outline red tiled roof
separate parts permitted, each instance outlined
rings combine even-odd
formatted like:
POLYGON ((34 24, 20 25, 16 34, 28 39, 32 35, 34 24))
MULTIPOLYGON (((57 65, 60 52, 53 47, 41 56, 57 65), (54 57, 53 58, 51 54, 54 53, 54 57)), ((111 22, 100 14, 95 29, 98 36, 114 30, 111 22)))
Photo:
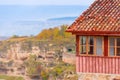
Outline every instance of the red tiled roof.
POLYGON ((75 20, 75 22, 65 31, 72 32, 94 32, 92 31, 97 32, 116 32, 120 33, 120 0, 97 0, 84 12, 83 13, 83 14, 75 20))

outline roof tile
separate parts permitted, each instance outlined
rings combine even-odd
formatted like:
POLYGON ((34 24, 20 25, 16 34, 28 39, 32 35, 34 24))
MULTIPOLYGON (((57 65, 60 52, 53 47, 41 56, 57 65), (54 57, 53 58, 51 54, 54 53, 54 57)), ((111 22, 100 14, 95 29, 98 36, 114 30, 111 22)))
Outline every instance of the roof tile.
POLYGON ((83 12, 83 14, 78 17, 75 21, 67 30, 68 31, 73 32, 77 31, 75 32, 86 31, 103 31, 114 32, 118 31, 116 32, 120 32, 120 0, 95 0, 95 1, 87 10, 83 12))

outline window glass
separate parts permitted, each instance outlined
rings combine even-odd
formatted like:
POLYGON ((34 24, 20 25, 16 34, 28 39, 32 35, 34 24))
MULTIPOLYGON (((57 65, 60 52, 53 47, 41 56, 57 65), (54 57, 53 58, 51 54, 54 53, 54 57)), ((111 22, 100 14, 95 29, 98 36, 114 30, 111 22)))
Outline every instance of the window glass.
POLYGON ((120 56, 120 48, 117 48, 117 54, 115 55, 120 56))
POLYGON ((102 53, 102 48, 101 47, 97 47, 96 50, 96 55, 101 56, 102 56, 103 52, 102 53))
POLYGON ((86 47, 86 43, 87 37, 85 36, 81 36, 80 41, 81 39, 80 43, 81 42, 80 48, 81 46, 80 50, 81 55, 82 54, 86 54, 87 52, 86 47))
POLYGON ((109 41, 110 46, 115 46, 115 38, 110 38, 109 40, 110 42, 109 41))
POLYGON ((110 52, 110 56, 114 56, 115 54, 115 48, 114 47, 110 47, 109 54, 110 52))
POLYGON ((89 37, 89 45, 94 45, 94 38, 93 37, 89 37))
POLYGON ((102 45, 102 37, 97 37, 96 40, 96 55, 102 56, 101 55, 103 54, 102 45))
POLYGON ((117 47, 116 51, 117 49, 116 53, 117 51, 116 55, 119 56, 120 56, 120 38, 117 38, 116 46, 117 44, 116 48, 117 47))
POLYGON ((88 54, 93 55, 94 53, 94 46, 89 46, 89 49, 88 54))
POLYGON ((117 38, 117 46, 120 46, 120 38, 117 38))
POLYGON ((97 37, 96 39, 96 43, 97 47, 102 47, 102 38, 101 37, 97 37))
POLYGON ((89 40, 88 44, 89 42, 88 47, 88 54, 93 55, 94 53, 94 37, 90 36, 88 40, 89 40))
POLYGON ((83 36, 82 35, 81 39, 80 43, 81 41, 81 45, 86 45, 86 38, 87 37, 83 36))
POLYGON ((81 51, 80 49, 81 53, 80 51, 81 54, 86 54, 86 46, 81 46, 81 51))

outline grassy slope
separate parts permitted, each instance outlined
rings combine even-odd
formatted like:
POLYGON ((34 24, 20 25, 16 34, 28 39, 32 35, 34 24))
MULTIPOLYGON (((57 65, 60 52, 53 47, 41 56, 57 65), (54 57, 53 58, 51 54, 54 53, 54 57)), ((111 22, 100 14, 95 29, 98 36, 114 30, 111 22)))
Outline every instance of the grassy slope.
POLYGON ((21 77, 11 76, 1 75, 0 74, 0 79, 7 80, 25 80, 21 77))
POLYGON ((21 37, 17 38, 11 38, 6 41, 13 41, 11 42, 18 41, 23 41, 29 38, 24 37, 21 37))

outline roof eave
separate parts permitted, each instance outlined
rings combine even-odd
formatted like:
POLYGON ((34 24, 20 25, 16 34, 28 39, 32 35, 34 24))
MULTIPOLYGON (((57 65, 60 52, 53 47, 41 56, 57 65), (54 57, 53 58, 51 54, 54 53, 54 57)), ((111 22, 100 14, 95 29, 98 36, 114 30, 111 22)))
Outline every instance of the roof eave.
POLYGON ((69 29, 68 29, 64 32, 71 32, 72 34, 73 30, 69 29))
POLYGON ((75 35, 85 35, 98 36, 120 36, 120 31, 116 32, 110 31, 68 31, 75 35))

